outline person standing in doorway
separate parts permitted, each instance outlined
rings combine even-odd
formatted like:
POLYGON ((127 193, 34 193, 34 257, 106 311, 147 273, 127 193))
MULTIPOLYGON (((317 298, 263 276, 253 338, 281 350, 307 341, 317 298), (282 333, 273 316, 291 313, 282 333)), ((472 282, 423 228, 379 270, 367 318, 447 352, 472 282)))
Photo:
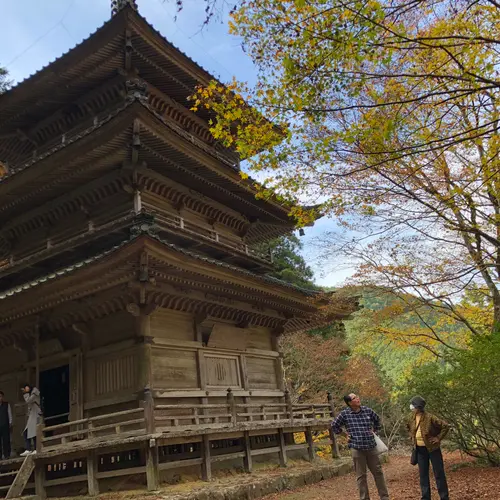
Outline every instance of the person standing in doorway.
POLYGON ((449 425, 435 416, 425 411, 426 402, 421 396, 415 396, 410 402, 410 408, 412 412, 408 425, 410 436, 417 451, 417 460, 419 471, 422 500, 431 500, 431 491, 429 475, 429 463, 432 463, 432 465, 440 500, 449 500, 449 494, 442 453, 440 447, 441 442, 449 431, 449 425))
POLYGON ((353 393, 343 397, 348 407, 339 414, 332 424, 333 433, 340 434, 345 427, 349 440, 348 445, 352 453, 354 468, 357 479, 360 500, 369 500, 370 498, 367 480, 367 467, 374 477, 380 499, 389 500, 389 495, 379 455, 376 450, 376 443, 374 435, 381 428, 379 416, 370 408, 361 405, 360 397, 353 393))
POLYGON ((40 391, 35 387, 33 387, 29 384, 25 384, 21 389, 25 401, 27 405, 27 421, 23 433, 25 440, 26 449, 25 452, 21 453, 21 456, 25 456, 36 453, 36 438, 37 426, 40 421, 41 412, 40 403, 40 391))
POLYGON ((12 413, 10 404, 5 400, 5 396, 3 391, 0 391, 0 458, 6 460, 10 458, 11 454, 11 439, 10 435, 12 428, 13 422, 12 417, 12 413))

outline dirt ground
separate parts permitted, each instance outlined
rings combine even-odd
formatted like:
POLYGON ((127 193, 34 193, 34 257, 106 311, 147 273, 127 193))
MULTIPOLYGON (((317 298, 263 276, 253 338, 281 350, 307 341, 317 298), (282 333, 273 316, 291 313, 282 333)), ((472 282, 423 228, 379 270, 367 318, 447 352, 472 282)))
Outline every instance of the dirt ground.
MULTIPOLYGON (((444 455, 451 500, 476 500, 481 499, 500 500, 500 468, 484 468, 476 466, 458 453, 444 455)), ((355 477, 352 473, 348 475, 339 477, 297 490, 268 496, 264 500, 358 500, 358 496, 355 477)), ((418 475, 418 468, 410 465, 408 456, 391 456, 388 463, 384 465, 384 469, 389 489, 391 500, 420 500, 420 493, 418 475)), ((372 500, 378 499, 377 492, 371 474, 369 482, 372 500)), ((433 499, 438 499, 439 497, 433 484, 433 499)), ((431 483, 434 482, 431 470, 431 483)))

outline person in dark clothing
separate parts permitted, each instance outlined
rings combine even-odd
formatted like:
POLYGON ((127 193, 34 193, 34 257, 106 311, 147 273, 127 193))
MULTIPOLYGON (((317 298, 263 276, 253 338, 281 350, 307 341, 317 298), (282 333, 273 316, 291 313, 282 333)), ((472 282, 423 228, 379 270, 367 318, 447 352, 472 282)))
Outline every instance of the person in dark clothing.
POLYGON ((431 491, 429 475, 429 463, 432 463, 432 465, 440 500, 449 500, 449 492, 444 467, 443 457, 440 447, 440 443, 449 431, 449 425, 435 416, 425 411, 426 402, 421 396, 416 396, 411 400, 410 408, 412 412, 408 425, 410 436, 417 451, 417 456, 420 479, 421 495, 422 500, 431 500, 431 491))
POLYGON ((0 459, 9 459, 11 455, 11 440, 10 436, 12 428, 12 413, 10 404, 4 399, 4 393, 0 390, 0 459))
POLYGON ((380 418, 372 409, 362 405, 358 396, 353 393, 343 397, 348 407, 339 414, 332 424, 334 434, 340 434, 345 427, 349 440, 348 445, 352 453, 354 468, 356 474, 360 500, 369 500, 370 496, 367 481, 367 468, 369 468, 374 478, 378 493, 381 500, 389 500, 389 495, 379 455, 376 450, 375 432, 380 431, 380 418))

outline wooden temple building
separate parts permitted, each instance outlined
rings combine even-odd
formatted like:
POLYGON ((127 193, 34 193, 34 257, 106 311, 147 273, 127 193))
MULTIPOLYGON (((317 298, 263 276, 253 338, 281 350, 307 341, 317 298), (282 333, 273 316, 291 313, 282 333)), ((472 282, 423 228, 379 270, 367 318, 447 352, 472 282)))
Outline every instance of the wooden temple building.
MULTIPOLYGON (((255 250, 256 244, 295 229, 287 207, 275 201, 256 199, 253 182, 240 177, 238 154, 218 145, 208 130, 209 112, 191 113, 187 99, 198 84, 207 84, 213 77, 167 41, 138 12, 134 1, 114 0, 111 19, 79 45, 0 97, 0 160, 7 172, 0 181, 0 387, 14 412, 13 448, 16 456, 22 450, 26 408, 18 388, 27 381, 41 390, 44 421, 38 428, 37 455, 0 462, 0 493, 9 498, 35 491, 38 496, 85 493, 93 496, 107 489, 109 480, 135 475, 153 491, 172 473, 192 469, 208 480, 216 463, 240 464, 249 472, 257 456, 274 455, 285 465, 288 451, 303 448, 315 457, 311 431, 328 428, 334 405, 293 405, 286 395, 278 336, 313 326, 319 308, 317 295, 270 277, 272 258, 255 250), (295 444, 292 433, 305 432, 305 444, 295 444)), ((347 318, 353 308, 339 304, 335 319, 347 318)))

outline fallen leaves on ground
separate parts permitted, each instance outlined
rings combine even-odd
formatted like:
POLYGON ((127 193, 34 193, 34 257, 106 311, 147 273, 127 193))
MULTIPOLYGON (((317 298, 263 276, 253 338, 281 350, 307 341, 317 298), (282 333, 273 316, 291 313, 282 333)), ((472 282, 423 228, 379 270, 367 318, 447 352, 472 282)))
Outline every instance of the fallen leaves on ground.
MULTIPOLYGON (((445 464, 451 500, 477 500, 481 499, 500 500, 500 468, 486 468, 478 467, 467 458, 462 456, 458 452, 453 454, 445 454, 445 464)), ((354 473, 345 476, 339 477, 293 491, 276 494, 265 497, 265 500, 355 500, 359 498, 354 473)), ((391 500, 417 500, 421 499, 419 484, 418 468, 410 465, 408 456, 391 456, 388 463, 384 464, 384 469, 391 500)), ((374 499, 378 498, 372 475, 368 473, 371 498, 374 499)), ((432 495, 435 499, 439 498, 435 486, 431 469, 431 483, 433 487, 432 495)))

